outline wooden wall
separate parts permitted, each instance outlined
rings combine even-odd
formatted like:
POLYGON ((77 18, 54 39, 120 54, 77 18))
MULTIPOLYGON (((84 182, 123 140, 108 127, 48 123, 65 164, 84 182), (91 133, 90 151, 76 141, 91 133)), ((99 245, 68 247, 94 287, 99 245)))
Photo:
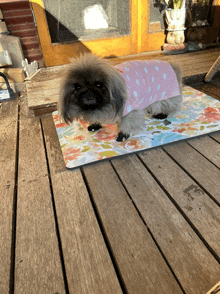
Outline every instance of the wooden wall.
POLYGON ((31 8, 28 0, 0 0, 0 7, 3 13, 4 20, 6 24, 8 29, 12 32, 12 35, 20 37, 21 42, 25 58, 30 62, 37 60, 40 67, 44 66, 44 63, 37 34, 37 30, 36 30, 31 8))

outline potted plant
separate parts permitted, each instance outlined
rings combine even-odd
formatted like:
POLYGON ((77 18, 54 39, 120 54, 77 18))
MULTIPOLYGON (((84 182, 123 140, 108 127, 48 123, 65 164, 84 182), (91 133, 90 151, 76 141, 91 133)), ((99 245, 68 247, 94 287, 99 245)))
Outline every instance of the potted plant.
POLYGON ((173 0, 172 3, 173 8, 170 8, 166 9, 166 21, 168 26, 167 30, 169 31, 180 30, 185 30, 186 9, 185 6, 185 0, 173 0))
POLYGON ((165 11, 166 20, 167 26, 166 31, 167 29, 167 39, 166 37, 167 42, 163 46, 163 50, 165 54, 174 54, 185 53, 187 49, 187 44, 184 43, 185 39, 185 35, 184 32, 186 28, 185 25, 186 15, 185 0, 172 0, 172 2, 168 4, 168 8, 165 11))

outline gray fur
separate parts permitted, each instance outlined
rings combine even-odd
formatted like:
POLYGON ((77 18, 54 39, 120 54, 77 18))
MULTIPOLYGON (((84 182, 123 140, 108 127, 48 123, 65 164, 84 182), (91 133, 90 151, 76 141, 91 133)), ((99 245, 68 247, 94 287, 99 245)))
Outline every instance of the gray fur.
POLYGON ((151 115, 162 113, 171 116, 180 109, 182 100, 182 73, 181 69, 178 65, 171 63, 172 66, 177 76, 180 90, 180 95, 166 100, 155 102, 143 110, 134 110, 123 117, 123 112, 127 97, 127 89, 126 84, 120 72, 116 69, 107 61, 92 54, 85 54, 73 60, 71 68, 64 80, 61 89, 58 107, 61 118, 68 122, 72 122, 74 118, 78 119, 82 119, 91 124, 111 124, 118 123, 118 131, 128 135, 138 131, 144 126, 145 116, 146 112, 151 115), (99 101, 96 108, 92 109, 84 109, 80 103, 84 96, 86 91, 94 93, 95 100, 99 101), (94 86, 96 82, 100 82, 104 83, 102 89, 99 89, 94 86), (76 85, 80 85, 80 89, 77 93, 76 85))

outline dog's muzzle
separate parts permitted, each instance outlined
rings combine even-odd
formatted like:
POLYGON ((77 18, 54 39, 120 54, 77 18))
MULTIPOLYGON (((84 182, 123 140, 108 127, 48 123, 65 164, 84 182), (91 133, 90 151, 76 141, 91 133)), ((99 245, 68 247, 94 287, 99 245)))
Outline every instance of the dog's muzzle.
POLYGON ((90 90, 83 93, 81 93, 80 98, 80 103, 83 108, 88 109, 94 109, 100 107, 102 103, 102 101, 101 97, 98 96, 100 95, 96 95, 93 91, 90 90))

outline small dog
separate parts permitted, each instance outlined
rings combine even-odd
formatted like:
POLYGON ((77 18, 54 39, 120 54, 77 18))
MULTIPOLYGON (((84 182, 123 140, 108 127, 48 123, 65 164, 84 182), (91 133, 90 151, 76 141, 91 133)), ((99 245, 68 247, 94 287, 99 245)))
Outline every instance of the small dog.
POLYGON ((65 78, 61 87, 61 90, 58 109, 61 117, 66 123, 70 123, 75 119, 82 119, 89 123, 88 131, 95 131, 100 129, 102 124, 113 124, 118 123, 118 132, 117 141, 123 141, 129 138, 130 134, 141 130, 144 125, 146 114, 150 114, 153 118, 162 119, 173 115, 176 111, 180 110, 182 99, 182 73, 179 66, 162 61, 156 60, 128 61, 113 67, 107 61, 92 54, 85 54, 73 60, 71 69, 65 78))

